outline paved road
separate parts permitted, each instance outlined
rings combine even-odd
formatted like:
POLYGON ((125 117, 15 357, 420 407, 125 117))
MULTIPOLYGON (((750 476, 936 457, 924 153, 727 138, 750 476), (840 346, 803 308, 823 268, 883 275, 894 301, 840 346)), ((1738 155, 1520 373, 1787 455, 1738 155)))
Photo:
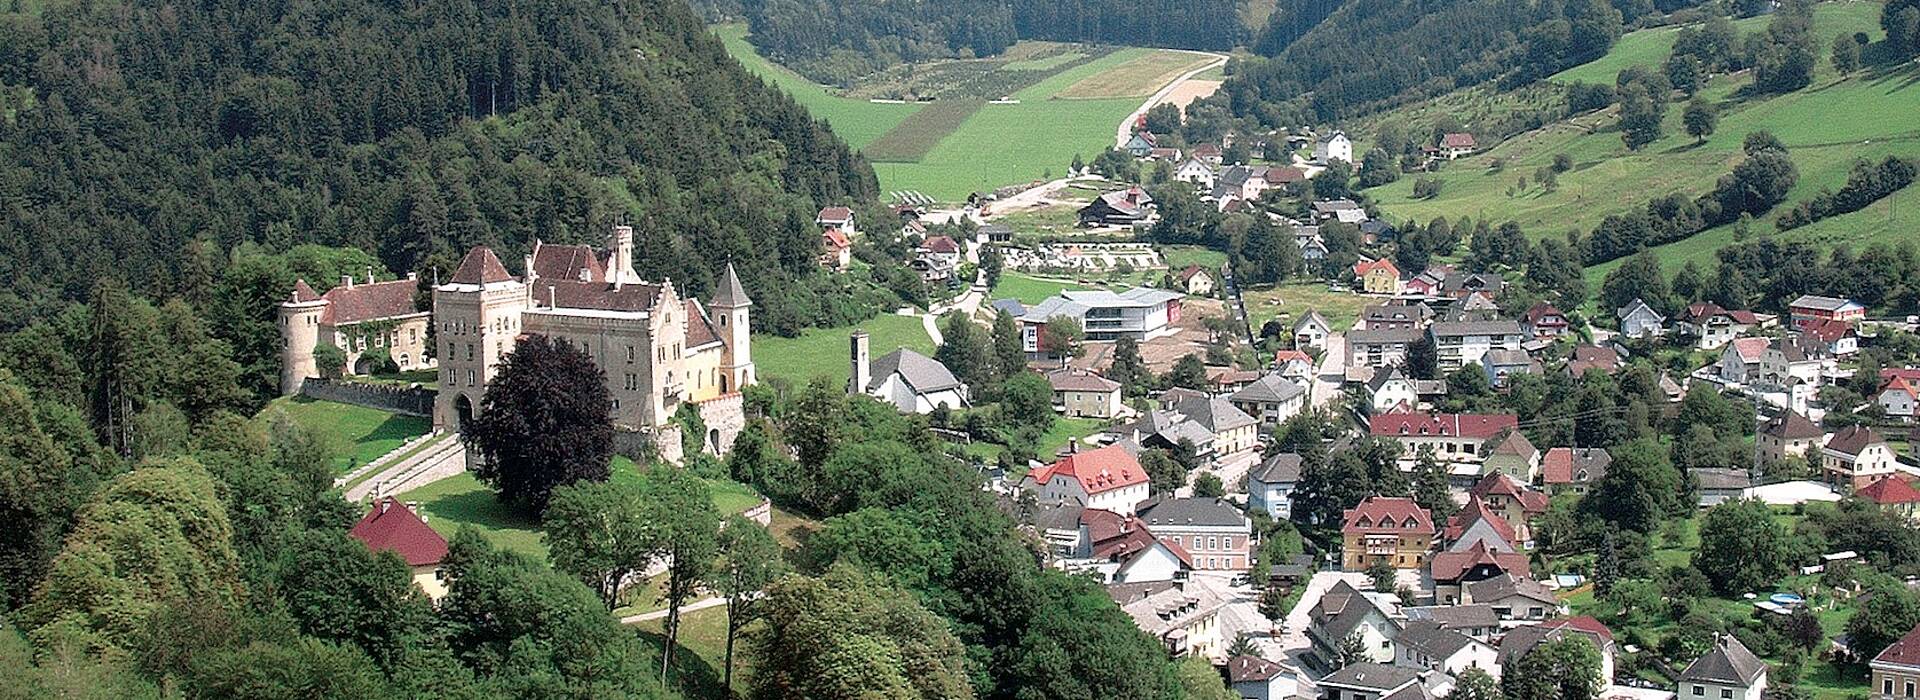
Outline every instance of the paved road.
POLYGON ((1343 333, 1331 333, 1326 340, 1320 369, 1313 383, 1310 398, 1313 406, 1324 408, 1341 395, 1341 389, 1345 379, 1345 365, 1346 343, 1343 333))
MULTIPOLYGON (((725 605, 727 599, 720 597, 708 597, 680 606, 679 609, 682 614, 715 607, 725 605)), ((634 624, 646 621, 662 619, 666 617, 667 611, 663 609, 655 611, 628 616, 620 619, 621 624, 634 624)))
POLYGON ((1117 125, 1116 133, 1115 148, 1122 148, 1131 138, 1134 126, 1143 114, 1162 101, 1181 84, 1198 74, 1225 64, 1229 57, 1223 54, 1199 51, 1182 51, 1186 53, 1212 57, 1212 60, 1184 74, 1165 85, 1150 97, 1137 109, 1117 125))

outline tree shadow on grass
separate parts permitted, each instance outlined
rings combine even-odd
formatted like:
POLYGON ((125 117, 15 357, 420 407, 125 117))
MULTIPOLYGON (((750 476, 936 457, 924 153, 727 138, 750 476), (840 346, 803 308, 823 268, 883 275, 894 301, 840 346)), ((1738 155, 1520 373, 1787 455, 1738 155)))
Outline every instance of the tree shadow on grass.
POLYGON ((535 519, 513 511, 508 505, 501 503, 491 491, 481 488, 445 496, 423 503, 421 509, 426 511, 430 516, 454 522, 492 529, 525 531, 537 535, 541 532, 540 524, 535 519))
MULTIPOLYGON (((683 644, 676 644, 673 663, 669 671, 669 684, 687 697, 731 700, 737 696, 723 685, 720 671, 683 644)), ((666 647, 665 633, 645 630, 635 630, 639 639, 653 651, 656 662, 666 647)), ((656 672, 659 668, 656 663, 650 667, 656 672)))

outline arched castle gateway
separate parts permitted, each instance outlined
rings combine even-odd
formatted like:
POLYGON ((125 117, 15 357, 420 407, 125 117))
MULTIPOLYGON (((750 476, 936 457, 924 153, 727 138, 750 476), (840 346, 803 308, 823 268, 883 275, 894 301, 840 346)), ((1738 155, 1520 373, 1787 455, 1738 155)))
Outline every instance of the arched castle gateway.
MULTIPOLYGON (((706 304, 681 297, 670 281, 643 283, 633 269, 633 230, 627 226, 615 227, 605 251, 582 245, 535 244, 521 277, 513 276, 487 246, 470 249, 451 278, 434 289, 432 311, 440 384, 433 417, 435 429, 455 430, 478 410, 487 385, 522 334, 538 334, 570 343, 587 353, 606 374, 615 426, 656 434, 656 443, 669 458, 678 454, 677 431, 664 431, 682 403, 694 402, 711 430, 707 438, 713 449, 725 453, 743 425, 739 388, 756 381, 750 346, 750 302, 731 263, 723 270, 715 297, 706 304)), ((305 366, 286 374, 318 375, 305 366)), ((291 348, 304 337, 288 337, 291 348)))

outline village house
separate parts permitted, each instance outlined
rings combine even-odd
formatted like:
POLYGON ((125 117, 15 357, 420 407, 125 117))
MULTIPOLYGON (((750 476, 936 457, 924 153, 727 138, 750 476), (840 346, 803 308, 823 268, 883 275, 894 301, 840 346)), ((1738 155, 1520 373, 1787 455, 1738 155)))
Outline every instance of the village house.
POLYGON ((1789 315, 1792 325, 1796 328, 1805 328, 1819 322, 1830 320, 1851 323, 1864 319, 1866 310, 1864 306, 1850 299, 1846 299, 1807 294, 1797 298, 1788 304, 1789 315))
POLYGON ((1773 341, 1762 356, 1760 376, 1754 379, 1758 385, 1778 389, 1791 389, 1797 386, 1816 388, 1820 385, 1822 372, 1832 364, 1832 355, 1825 346, 1800 335, 1795 335, 1773 341))
POLYGON ((1122 148, 1132 156, 1137 159, 1149 157, 1154 148, 1158 147, 1158 139, 1156 135, 1146 130, 1137 130, 1122 148))
POLYGON ((1123 411, 1121 384, 1090 372, 1068 368, 1051 372, 1047 376, 1054 394, 1054 402, 1065 417, 1072 418, 1113 419, 1123 411))
POLYGON ((1916 626, 1897 641, 1874 655, 1869 663, 1870 677, 1869 687, 1878 693, 1873 700, 1893 700, 1897 698, 1920 697, 1920 626, 1916 626))
POLYGON ((1228 601, 1203 578, 1179 581, 1111 584, 1107 588, 1108 594, 1141 630, 1159 641, 1170 656, 1210 658, 1224 651, 1219 614, 1228 601))
POLYGON ((1470 133, 1457 132, 1444 134, 1440 141, 1439 147, 1441 155, 1449 160, 1453 160, 1470 155, 1476 151, 1478 147, 1474 136, 1470 133))
POLYGON ((1881 388, 1875 400, 1887 417, 1903 421, 1913 421, 1916 403, 1920 403, 1920 388, 1916 388, 1916 383, 1903 377, 1894 377, 1881 388))
POLYGON ((856 235, 854 213, 849 207, 839 206, 824 207, 818 212, 815 223, 823 228, 834 228, 842 231, 849 236, 856 235))
POLYGON ((1158 161, 1177 162, 1182 159, 1183 153, 1180 148, 1166 147, 1157 147, 1150 150, 1147 159, 1158 161))
POLYGON ((1677 680, 1679 697, 1684 699, 1701 698, 1743 700, 1761 700, 1767 685, 1768 667, 1732 634, 1715 634, 1712 648, 1683 669, 1677 680))
POLYGON ((1480 362, 1490 385, 1497 389, 1505 389, 1513 376, 1526 374, 1540 374, 1541 364, 1523 349, 1493 349, 1484 353, 1480 362))
POLYGON ((889 403, 902 413, 927 414, 943 407, 949 410, 964 408, 970 405, 969 388, 957 379, 945 365, 910 348, 899 348, 876 360, 869 361, 869 335, 863 330, 856 330, 851 337, 851 369, 848 394, 865 394, 889 403))
POLYGON ((1621 360, 1619 352, 1610 347, 1590 345, 1575 345, 1564 369, 1568 375, 1577 379, 1589 371, 1598 371, 1608 376, 1614 373, 1620 368, 1621 360))
POLYGON ((338 349, 343 358, 341 370, 352 375, 368 375, 383 364, 377 360, 383 354, 399 372, 435 367, 435 360, 425 351, 430 313, 416 309, 414 298, 418 282, 412 278, 376 283, 370 270, 362 283, 344 275, 337 285, 323 294, 317 293, 304 279, 298 280, 288 298, 279 305, 278 316, 282 361, 280 384, 283 395, 297 395, 308 379, 321 376, 315 353, 317 344, 324 343, 338 349))
POLYGON ((1349 571, 1365 571, 1373 562, 1382 561, 1395 568, 1414 569, 1425 567, 1437 530, 1428 511, 1420 507, 1410 498, 1369 496, 1354 508, 1343 511, 1343 569, 1349 571))
POLYGON ((1394 413, 1376 415, 1369 417, 1369 433, 1376 438, 1398 441, 1407 455, 1417 454, 1423 447, 1432 450, 1435 456, 1443 461, 1478 461, 1487 442, 1518 426, 1518 418, 1511 414, 1452 414, 1394 413))
POLYGON ((1611 462, 1610 453, 1604 448, 1580 448, 1557 447, 1548 449, 1543 458, 1541 471, 1542 483, 1550 495, 1587 493, 1592 484, 1602 478, 1611 462))
POLYGON ((1229 659, 1227 666, 1227 679, 1232 690, 1245 700, 1294 700, 1298 694, 1301 674, 1298 670, 1277 662, 1250 655, 1241 655, 1229 659))
POLYGON ((1297 350, 1280 350, 1275 352, 1273 364, 1274 372, 1285 378, 1291 379, 1304 385, 1311 381, 1315 377, 1316 371, 1312 357, 1303 351, 1297 350))
POLYGON ((1824 444, 1827 434, 1821 427, 1797 412, 1787 411, 1780 416, 1769 420, 1757 431, 1756 440, 1763 461, 1776 464, 1789 459, 1805 459, 1810 451, 1818 451, 1824 444))
POLYGON ((1436 321, 1427 328, 1436 348, 1439 368, 1444 372, 1449 372, 1471 365, 1480 364, 1484 355, 1490 351, 1499 350, 1520 351, 1522 340, 1518 324, 1509 318, 1484 321, 1436 321))
POLYGON ((1371 294, 1391 295, 1399 293, 1401 283, 1400 272, 1391 260, 1383 257, 1375 260, 1355 262, 1353 273, 1361 282, 1362 291, 1371 294))
POLYGON ((1353 144, 1349 137, 1342 131, 1335 131, 1327 136, 1316 141, 1313 150, 1313 161, 1323 165, 1336 160, 1346 162, 1350 164, 1355 162, 1353 155, 1353 144))
POLYGON ((1419 409, 1421 404, 1421 393, 1417 387, 1416 380, 1411 379, 1402 372, 1399 366, 1390 366, 1374 372, 1373 376, 1365 385, 1368 396, 1367 408, 1371 414, 1382 414, 1400 412, 1410 412, 1419 409))
POLYGON ((1346 334, 1347 368, 1381 368, 1399 366, 1405 364, 1408 347, 1424 335, 1423 331, 1408 329, 1372 330, 1352 331, 1346 334))
POLYGON ((1331 221, 1337 221, 1343 223, 1358 224, 1365 221, 1369 218, 1364 208, 1354 201, 1347 199, 1315 201, 1311 206, 1317 220, 1322 222, 1331 221))
POLYGON ((919 274, 923 281, 930 284, 948 282, 953 280, 963 256, 959 244, 949 236, 933 236, 924 239, 916 249, 914 257, 908 261, 908 266, 919 274))
POLYGON ((1629 304, 1617 310, 1616 314, 1619 321, 1620 334, 1628 338, 1642 338, 1658 336, 1664 333, 1664 317, 1641 299, 1636 298, 1629 304))
POLYGON ((1802 334, 1807 338, 1824 345, 1828 353, 1836 357, 1848 357, 1858 352, 1859 339, 1852 323, 1828 319, 1810 323, 1803 327, 1802 334))
POLYGON ((1496 475, 1505 475, 1520 483, 1532 483, 1538 476, 1543 455, 1520 430, 1512 430, 1499 438, 1487 452, 1480 474, 1466 487, 1473 488, 1486 479, 1496 475))
POLYGON ((404 504, 390 496, 376 500, 370 509, 348 532, 349 537, 360 542, 375 552, 389 551, 400 557, 408 566, 413 583, 431 600, 437 601, 449 592, 440 567, 448 552, 448 543, 415 512, 417 504, 404 504))
POLYGON ((1089 509, 1105 510, 1124 515, 1133 515, 1136 505, 1150 497, 1148 477, 1136 459, 1120 446, 1111 445, 1097 449, 1070 454, 1050 464, 1034 468, 1023 478, 1022 487, 1033 492, 1041 503, 1070 503, 1089 509))
POLYGON ((1716 349, 1749 332, 1760 324, 1754 312, 1742 310, 1728 310, 1707 301, 1688 305, 1675 319, 1676 329, 1680 334, 1697 338, 1696 347, 1703 350, 1716 349))
POLYGON ((1190 183, 1201 189, 1210 190, 1214 187, 1216 180, 1216 172, 1214 166, 1199 158, 1191 156, 1176 167, 1173 176, 1175 180, 1190 183))
MULTIPOLYGON (((1527 577, 1531 574, 1527 555, 1513 548, 1497 544, 1497 539, 1482 538, 1465 547, 1456 546, 1432 555, 1429 571, 1434 585, 1436 600, 1447 603, 1460 602, 1464 586, 1505 574, 1527 577)), ((1474 522, 1492 522, 1498 515, 1488 515, 1483 511, 1475 513, 1474 522)))
POLYGON ((1319 349, 1324 348, 1326 339, 1332 334, 1331 326, 1317 310, 1310 310, 1295 323, 1292 330, 1295 349, 1304 349, 1308 348, 1319 349))
POLYGON ((1828 439, 1822 449, 1824 475, 1827 482, 1846 491, 1853 491, 1896 473, 1896 459, 1892 449, 1884 439, 1870 427, 1857 425, 1840 429, 1828 439))
POLYGON ((1421 684, 1420 671, 1399 666, 1376 663, 1362 662, 1345 666, 1317 682, 1326 700, 1425 700, 1433 697, 1421 684))
POLYGON ((1247 387, 1264 376, 1262 371, 1223 366, 1206 366, 1206 380, 1211 392, 1217 395, 1231 394, 1247 387))
POLYGON ((1600 656, 1601 662, 1597 682, 1602 687, 1612 684, 1618 651, 1612 631, 1605 625, 1591 616, 1577 616, 1546 621, 1537 625, 1521 626, 1508 631, 1499 644, 1498 662, 1504 666, 1510 661, 1522 657, 1540 644, 1567 638, 1581 638, 1594 645, 1600 656))
POLYGON ((1451 271, 1450 266, 1432 266, 1414 276, 1405 283, 1404 288, 1406 294, 1419 297, 1437 299, 1441 297, 1441 292, 1445 279, 1451 271))
POLYGON ((1452 630, 1484 642, 1492 642, 1502 630, 1500 620, 1490 605, 1475 603, 1468 604, 1407 607, 1402 610, 1408 622, 1417 620, 1434 622, 1444 629, 1452 630))
POLYGON ((1334 659, 1344 640, 1352 636, 1360 639, 1364 660, 1380 663, 1391 663, 1396 656, 1392 647, 1393 640, 1398 637, 1403 625, 1399 599, 1391 593, 1363 592, 1344 580, 1340 580, 1327 590, 1309 611, 1306 633, 1313 653, 1324 663, 1334 659))
POLYGON ((1299 168, 1289 166, 1235 165, 1223 169, 1210 184, 1208 196, 1223 207, 1228 200, 1250 202, 1259 199, 1266 191, 1296 185, 1306 181, 1305 172, 1299 168))
POLYGON ((757 379, 751 355, 750 310, 752 305, 731 263, 723 267, 710 302, 681 297, 672 282, 644 283, 633 270, 633 228, 615 226, 607 249, 536 242, 519 278, 511 274, 488 247, 470 249, 452 276, 433 291, 434 315, 440 374, 434 413, 435 428, 455 431, 480 412, 485 391, 521 337, 539 335, 582 349, 605 375, 615 427, 647 433, 668 458, 679 454, 678 426, 672 420, 682 405, 692 404, 708 425, 707 448, 723 454, 745 422, 737 392, 757 379))
POLYGON ((1228 399, 1235 407, 1266 425, 1276 425, 1303 411, 1306 403, 1306 389, 1300 384, 1277 373, 1265 375, 1231 394, 1228 399))
POLYGON ((852 247, 852 243, 841 229, 835 228, 828 228, 823 231, 821 238, 823 252, 819 259, 819 265, 837 271, 844 271, 850 263, 852 247))
POLYGON ((1192 147, 1190 151, 1191 156, 1213 166, 1218 166, 1223 163, 1224 152, 1220 145, 1212 142, 1207 142, 1192 147))
POLYGON ((1567 606, 1546 585, 1525 576, 1517 576, 1509 573, 1470 583, 1462 587, 1462 601, 1467 604, 1488 606, 1501 623, 1515 625, 1542 621, 1565 613, 1567 606))
POLYGON ((1424 304, 1395 301, 1382 304, 1364 306, 1355 322, 1355 328, 1361 330, 1424 330, 1434 315, 1432 309, 1424 304))
POLYGON ((1197 450, 1200 457, 1220 466, 1258 459, 1256 450, 1260 423, 1234 406, 1226 399, 1201 394, 1169 400, 1163 396, 1163 408, 1151 411, 1133 423, 1111 429, 1109 433, 1119 440, 1130 440, 1142 446, 1172 449, 1183 440, 1190 442, 1197 450))
POLYGON ((1077 527, 1066 542, 1065 555, 1054 563, 1068 572, 1095 575, 1103 583, 1134 583, 1175 580, 1186 577, 1194 568, 1192 555, 1176 543, 1155 535, 1139 517, 1062 503, 1055 506, 1063 513, 1078 512, 1077 527))
POLYGON ((1153 200, 1142 187, 1133 186, 1126 189, 1104 193, 1078 211, 1078 220, 1081 226, 1129 226, 1146 221, 1153 211, 1153 200))
POLYGON ((1771 341, 1766 338, 1736 338, 1725 344, 1718 362, 1718 376, 1731 385, 1745 385, 1759 378, 1766 353, 1771 341))
POLYGON ((1218 498, 1179 498, 1161 496, 1150 498, 1138 505, 1138 515, 1157 538, 1170 541, 1190 554, 1195 571, 1245 571, 1251 567, 1252 549, 1252 522, 1238 507, 1218 498))
POLYGON ((1138 340, 1146 340, 1174 332, 1174 326, 1180 319, 1181 293, 1145 287, 1136 287, 1119 294, 1104 290, 1065 291, 1030 308, 1018 320, 1021 326, 1023 349, 1032 359, 1048 359, 1053 350, 1042 347, 1041 338, 1043 328, 1049 320, 1059 317, 1071 319, 1081 326, 1087 340, 1104 341, 1128 337, 1138 340))
POLYGON ((1212 296, 1215 287, 1213 277, 1203 268, 1197 265, 1189 265, 1176 275, 1176 281, 1187 294, 1198 296, 1212 296))
POLYGON ((1556 338, 1569 332, 1570 323, 1565 314, 1552 305, 1545 302, 1537 302, 1523 314, 1521 322, 1524 331, 1528 337, 1533 339, 1556 338))
POLYGON ((1896 475, 1879 479, 1856 491, 1854 495, 1863 500, 1874 504, 1883 510, 1893 513, 1910 521, 1920 520, 1920 490, 1916 488, 1902 476, 1896 475))
POLYGON ((1441 268, 1447 272, 1440 281, 1437 291, 1438 296, 1463 302, 1471 297, 1479 297, 1488 302, 1496 301, 1507 286, 1502 275, 1495 273, 1452 274, 1451 268, 1441 268))
POLYGON ((1301 478, 1302 461, 1300 455, 1292 453, 1274 453, 1249 472, 1247 487, 1249 511, 1263 511, 1276 521, 1290 520, 1292 496, 1301 478))
MULTIPOLYGON (((1533 521, 1545 515, 1550 502, 1546 495, 1529 488, 1519 480, 1504 473, 1496 472, 1487 474, 1469 490, 1469 496, 1479 500, 1512 525, 1520 540, 1514 543, 1530 549, 1534 538, 1531 527, 1533 521)), ((1518 430, 1512 435, 1519 436, 1518 430)))
POLYGON ((1710 508, 1726 501, 1740 498, 1753 484, 1753 474, 1747 467, 1696 467, 1686 471, 1696 486, 1696 502, 1700 508, 1710 508))
POLYGON ((1443 544, 1448 551, 1463 552, 1483 544, 1492 551, 1507 552, 1519 552, 1519 535, 1508 521, 1497 514, 1477 497, 1469 496, 1467 502, 1453 515, 1448 518, 1441 531, 1443 544))
POLYGON ((1497 680, 1502 670, 1496 662, 1497 652, 1493 646, 1430 621, 1409 621, 1395 641, 1397 654, 1396 665, 1411 669, 1433 671, 1456 677, 1470 669, 1478 669, 1497 680))

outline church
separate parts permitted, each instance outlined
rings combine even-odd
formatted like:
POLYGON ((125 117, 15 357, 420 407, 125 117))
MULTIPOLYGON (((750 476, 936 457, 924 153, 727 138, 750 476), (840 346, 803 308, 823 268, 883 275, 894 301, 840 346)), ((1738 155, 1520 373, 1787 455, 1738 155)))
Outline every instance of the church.
MULTIPOLYGON (((590 356, 606 375, 615 427, 654 435, 656 446, 677 456, 677 431, 663 431, 683 404, 694 403, 709 426, 708 449, 724 453, 741 425, 739 389, 756 381, 750 346, 750 301, 731 263, 722 271, 715 296, 706 302, 682 297, 670 281, 644 282, 634 273, 632 227, 617 226, 604 250, 588 246, 535 243, 519 277, 509 272, 491 248, 471 248, 449 280, 434 287, 432 318, 439 382, 433 417, 435 430, 457 430, 480 409, 486 388, 522 335, 537 334, 574 345, 590 356)), ((310 330, 320 319, 297 291, 281 308, 284 393, 297 393, 304 378, 317 377, 310 330)))

